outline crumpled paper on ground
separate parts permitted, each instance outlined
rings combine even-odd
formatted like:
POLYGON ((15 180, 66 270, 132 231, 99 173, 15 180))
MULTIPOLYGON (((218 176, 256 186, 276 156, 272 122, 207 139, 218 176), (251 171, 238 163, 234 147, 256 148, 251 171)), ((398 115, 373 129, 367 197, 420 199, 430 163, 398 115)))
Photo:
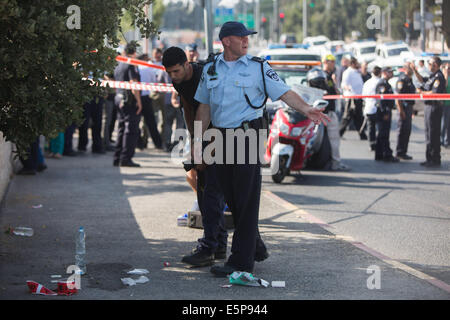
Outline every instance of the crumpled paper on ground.
POLYGON ((142 276, 137 279, 127 278, 121 278, 121 280, 124 285, 133 286, 137 284, 142 284, 148 282, 149 280, 146 276, 142 276))
POLYGON ((229 277, 229 283, 232 284, 247 286, 260 287, 258 286, 268 287, 270 283, 262 279, 254 277, 251 273, 246 272, 234 271, 229 277))
POLYGON ((150 272, 146 269, 134 269, 132 270, 127 272, 127 274, 131 274, 138 275, 148 274, 150 272))

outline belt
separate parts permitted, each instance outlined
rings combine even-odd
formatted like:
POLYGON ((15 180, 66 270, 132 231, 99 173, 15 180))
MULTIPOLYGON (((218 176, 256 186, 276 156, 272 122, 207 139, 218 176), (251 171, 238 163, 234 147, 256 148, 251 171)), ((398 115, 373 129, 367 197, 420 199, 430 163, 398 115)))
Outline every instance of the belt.
POLYGON ((228 129, 235 130, 239 129, 243 129, 245 131, 251 128, 254 129, 262 129, 264 126, 264 119, 263 117, 259 117, 259 118, 252 120, 242 122, 240 126, 235 128, 226 128, 214 127, 217 129, 221 131, 225 131, 228 129))

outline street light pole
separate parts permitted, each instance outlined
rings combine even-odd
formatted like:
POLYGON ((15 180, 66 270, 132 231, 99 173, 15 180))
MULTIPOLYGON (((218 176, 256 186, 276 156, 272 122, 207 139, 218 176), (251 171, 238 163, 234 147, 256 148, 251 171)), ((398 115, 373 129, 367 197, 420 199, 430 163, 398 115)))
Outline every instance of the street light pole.
POLYGON ((304 40, 307 36, 307 0, 303 0, 303 9, 302 13, 303 19, 303 38, 304 40))
POLYGON ((421 40, 421 50, 424 51, 425 51, 425 0, 421 0, 420 3, 420 22, 421 40))
POLYGON ((205 45, 207 49, 208 55, 212 53, 213 53, 213 41, 211 17, 212 17, 212 5, 211 0, 203 0, 204 14, 205 39, 205 45))

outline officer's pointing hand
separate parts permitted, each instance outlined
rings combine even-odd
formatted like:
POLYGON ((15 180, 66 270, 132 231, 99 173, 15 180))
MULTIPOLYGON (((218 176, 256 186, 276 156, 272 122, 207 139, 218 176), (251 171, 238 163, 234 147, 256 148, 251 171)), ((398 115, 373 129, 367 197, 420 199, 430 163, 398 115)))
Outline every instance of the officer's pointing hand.
POLYGON ((319 124, 322 123, 326 126, 328 122, 332 121, 331 120, 328 116, 323 113, 323 110, 324 112, 325 108, 309 108, 306 114, 307 117, 312 120, 315 124, 319 124))

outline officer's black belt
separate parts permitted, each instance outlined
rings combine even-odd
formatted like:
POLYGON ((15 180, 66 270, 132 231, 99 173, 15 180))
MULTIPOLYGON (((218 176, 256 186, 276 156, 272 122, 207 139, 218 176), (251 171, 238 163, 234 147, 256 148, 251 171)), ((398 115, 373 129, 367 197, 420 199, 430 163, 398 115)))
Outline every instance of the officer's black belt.
POLYGON ((252 129, 260 129, 264 128, 264 118, 262 117, 258 118, 253 120, 247 121, 242 122, 240 126, 235 128, 226 128, 214 127, 217 129, 223 132, 230 129, 233 130, 242 129, 245 131, 251 128, 252 129))

